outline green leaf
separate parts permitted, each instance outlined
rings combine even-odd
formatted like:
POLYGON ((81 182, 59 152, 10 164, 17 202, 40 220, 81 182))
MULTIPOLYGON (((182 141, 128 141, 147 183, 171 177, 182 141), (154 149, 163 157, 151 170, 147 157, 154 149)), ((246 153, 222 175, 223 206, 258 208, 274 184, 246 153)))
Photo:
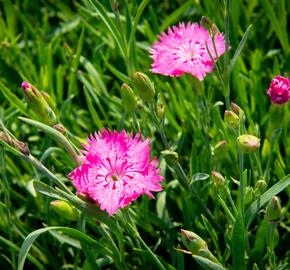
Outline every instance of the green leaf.
POLYGON ((132 30, 131 30, 128 44, 128 48, 129 52, 128 51, 129 59, 131 62, 131 66, 133 66, 133 54, 135 43, 135 39, 134 39, 139 21, 140 21, 140 18, 145 8, 148 4, 150 0, 143 0, 139 6, 137 10, 133 25, 132 30))
POLYGON ((125 47, 126 49, 126 44, 124 44, 120 35, 118 28, 108 15, 107 13, 108 13, 104 6, 98 0, 93 2, 92 0, 87 0, 94 9, 98 15, 100 19, 105 25, 113 37, 121 52, 124 58, 125 58, 126 53, 125 47))
POLYGON ((211 224, 205 216, 201 214, 202 220, 205 227, 211 238, 211 240, 212 240, 217 251, 219 251, 219 246, 217 233, 216 232, 211 224))
MULTIPOLYGON (((280 19, 280 13, 279 16, 279 20, 277 17, 273 8, 272 4, 267 0, 260 1, 264 7, 266 16, 268 16, 268 18, 281 44, 283 49, 286 54, 288 53, 288 36, 287 29, 284 25, 284 23, 285 19, 281 20, 280 19)), ((284 5, 284 9, 286 8, 284 5)))
POLYGON ((276 195, 282 191, 290 185, 290 174, 288 174, 288 175, 275 184, 250 205, 245 214, 245 220, 246 228, 249 228, 250 225, 253 220, 261 207, 267 203, 272 197, 276 195))
POLYGON ((233 259, 233 270, 244 270, 245 268, 245 230, 243 220, 240 214, 238 216, 234 225, 233 232, 231 247, 233 259))
POLYGON ((25 104, 9 89, 0 81, 0 90, 5 98, 16 108, 22 113, 22 114, 27 115, 27 108, 25 104))
POLYGON ((54 226, 56 227, 48 227, 36 230, 29 234, 25 239, 20 249, 19 255, 18 258, 18 263, 17 270, 23 270, 25 260, 30 249, 34 242, 41 234, 52 230, 59 231, 60 231, 72 237, 73 238, 85 243, 93 248, 101 249, 103 253, 109 256, 112 256, 112 252, 98 242, 78 230, 66 227, 60 227, 54 226))
POLYGON ((242 39, 239 44, 237 50, 236 50, 234 55, 230 62, 228 69, 228 76, 230 76, 238 58, 241 53, 248 38, 249 33, 252 27, 252 25, 249 25, 247 29, 242 38, 242 39))
POLYGON ((26 123, 27 123, 40 129, 50 136, 51 137, 61 146, 68 152, 76 164, 80 163, 79 162, 78 159, 78 155, 77 153, 71 144, 65 136, 55 129, 49 126, 37 121, 33 120, 27 118, 19 117, 19 119, 26 123))
POLYGON ((192 5, 192 1, 191 0, 186 2, 172 13, 168 16, 166 18, 163 22, 161 26, 160 25, 160 30, 161 32, 165 30, 166 30, 166 28, 180 18, 183 13, 192 5))
POLYGON ((203 181, 209 178, 209 175, 205 173, 197 173, 193 175, 191 179, 190 185, 195 182, 198 181, 203 181))
POLYGON ((209 270, 225 270, 225 268, 221 265, 214 262, 208 259, 197 255, 193 255, 193 257, 199 265, 201 265, 204 269, 209 270))

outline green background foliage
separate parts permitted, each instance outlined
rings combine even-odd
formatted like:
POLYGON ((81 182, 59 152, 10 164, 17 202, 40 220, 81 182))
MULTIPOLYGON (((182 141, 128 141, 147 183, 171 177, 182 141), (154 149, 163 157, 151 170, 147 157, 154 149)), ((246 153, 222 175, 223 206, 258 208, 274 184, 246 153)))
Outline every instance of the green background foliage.
MULTIPOLYGON (((226 1, 193 0, 189 1, 129 0, 111 1, 1 0, 0 8, 0 120, 13 135, 20 140, 28 143, 30 152, 74 192, 74 188, 66 177, 75 166, 67 151, 46 134, 46 129, 40 130, 32 123, 21 120, 19 116, 35 119, 33 113, 25 103, 20 85, 24 79, 47 93, 54 99, 58 121, 67 128, 67 135, 78 148, 88 135, 104 127, 118 130, 137 131, 136 118, 145 137, 151 137, 152 156, 158 156, 162 173, 165 177, 164 190, 156 195, 156 201, 143 196, 131 205, 140 235, 167 269, 197 269, 207 263, 175 249, 184 249, 179 232, 181 228, 196 232, 206 241, 210 250, 226 268, 241 269, 286 269, 290 262, 288 244, 290 235, 289 196, 289 178, 284 178, 290 172, 290 123, 289 104, 279 113, 271 104, 266 92, 274 75, 289 76, 290 64, 290 52, 288 32, 290 2, 283 0, 263 0, 231 0, 229 22, 224 20, 226 1), (243 109, 246 118, 245 125, 247 132, 261 138, 261 149, 254 155, 244 155, 244 167, 248 172, 241 171, 236 142, 237 133, 223 122, 223 114, 226 109, 223 88, 216 71, 204 79, 204 92, 197 91, 193 78, 188 75, 177 78, 163 76, 149 73, 151 63, 149 49, 159 34, 171 25, 184 21, 200 22, 202 16, 206 16, 214 22, 222 33, 226 31, 230 41, 229 60, 238 52, 235 64, 222 57, 219 63, 223 74, 227 74, 230 62, 233 68, 230 83, 230 99, 235 102, 243 109), (161 136, 154 127, 147 104, 139 100, 137 112, 127 114, 122 107, 120 88, 124 82, 132 85, 131 77, 136 70, 147 74, 154 83, 157 94, 162 95, 165 108, 164 132, 170 143, 170 150, 163 145, 161 136), (231 210, 231 205, 225 190, 218 190, 207 175, 213 170, 220 171, 227 179, 227 185, 236 205, 239 200, 238 181, 243 173, 247 179, 245 193, 245 229, 240 216, 234 216, 238 222, 234 224, 222 205, 223 201, 231 210), (281 199, 283 218, 269 234, 269 224, 257 205, 261 201, 265 203, 278 193, 281 199), (187 189, 181 186, 175 159, 163 150, 175 151, 188 179, 192 180, 187 189), (262 178, 267 182, 268 190, 260 197, 254 193, 255 183, 262 178), (227 140, 228 148, 225 154, 219 156, 214 153, 214 147, 220 140, 227 140), (274 241, 275 253, 274 260, 269 249, 269 238, 272 234, 274 241), (245 42, 241 51, 237 50, 243 37, 245 42), (205 207, 201 207, 197 197, 201 197, 205 207), (246 37, 244 32, 252 25, 246 37), (245 261, 244 252, 248 255, 245 261)), ((0 147, 0 269, 16 269, 19 251, 25 237, 33 231, 48 226, 62 226, 55 230, 49 230, 33 244, 26 261, 27 269, 93 269, 115 269, 115 265, 110 256, 116 245, 125 258, 128 269, 139 269, 145 265, 149 269, 158 269, 151 260, 149 252, 137 246, 133 235, 122 227, 122 214, 117 219, 117 227, 122 234, 124 253, 119 238, 106 227, 93 220, 88 220, 86 231, 76 233, 73 229, 82 227, 79 221, 65 221, 49 208, 50 197, 35 193, 31 180, 37 180, 54 187, 52 180, 6 148, 0 147), (107 233, 112 239, 111 243, 104 237, 107 233), (93 252, 89 251, 87 245, 92 245, 93 252)))

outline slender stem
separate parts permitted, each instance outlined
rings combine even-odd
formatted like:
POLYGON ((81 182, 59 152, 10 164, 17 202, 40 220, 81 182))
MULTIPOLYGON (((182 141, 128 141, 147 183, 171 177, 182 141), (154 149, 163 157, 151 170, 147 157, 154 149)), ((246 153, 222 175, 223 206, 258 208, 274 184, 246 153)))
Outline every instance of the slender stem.
POLYGON ((227 186, 223 186, 224 189, 226 193, 231 204, 232 208, 234 212, 234 215, 237 216, 238 212, 235 204, 232 198, 229 188, 227 186))
MULTIPOLYGON (((159 121, 155 114, 154 106, 152 102, 149 102, 148 104, 151 114, 152 120, 155 126, 155 127, 159 132, 163 143, 166 149, 170 149, 170 146, 165 133, 164 130, 164 122, 163 120, 159 121)), ((179 176, 180 182, 183 188, 187 189, 189 188, 188 183, 189 183, 188 178, 181 165, 177 160, 175 164, 175 169, 178 176, 179 176)), ((215 223, 215 217, 207 207, 200 197, 200 196, 194 186, 191 186, 191 189, 196 198, 196 199, 200 205, 207 214, 213 223, 214 221, 215 223)))
POLYGON ((138 238, 142 246, 147 250, 150 255, 152 259, 155 263, 158 268, 162 270, 166 270, 166 269, 155 254, 153 252, 148 245, 147 245, 139 234, 138 232, 138 238))
POLYGON ((269 251, 268 249, 269 255, 269 265, 271 269, 275 269, 276 268, 275 265, 276 264, 275 259, 274 242, 274 232, 276 227, 276 223, 270 222, 270 224, 268 224, 268 239, 269 251))
POLYGON ((33 166, 43 173, 49 178, 55 182, 58 186, 70 194, 73 194, 69 188, 57 177, 49 170, 38 160, 33 156, 31 155, 25 155, 21 154, 22 157, 26 160, 33 166))
MULTIPOLYGON (((91 251, 85 243, 81 241, 81 246, 85 256, 90 265, 92 269, 96 269, 96 270, 100 269, 98 265, 96 263, 96 259, 94 255, 93 255, 91 251)), ((84 214, 82 213, 80 217, 79 226, 81 231, 85 234, 86 234, 86 218, 84 214)))
POLYGON ((265 180, 267 184, 269 181, 268 177, 273 155, 275 146, 276 143, 281 134, 282 130, 282 128, 277 128, 273 133, 272 137, 271 135, 270 148, 270 152, 267 163, 266 168, 264 172, 263 176, 264 182, 265 180))
POLYGON ((240 180, 240 208, 242 215, 243 218, 244 214, 244 194, 245 190, 244 183, 244 173, 243 175, 244 167, 244 154, 243 152, 239 150, 239 162, 240 180))
POLYGON ((220 204, 221 204, 223 208, 226 212, 229 217, 234 224, 235 222, 235 217, 234 217, 224 201, 221 197, 222 196, 218 195, 218 200, 220 204))
POLYGON ((263 173, 261 165, 257 152, 254 153, 254 158, 258 168, 259 176, 262 177, 263 173))

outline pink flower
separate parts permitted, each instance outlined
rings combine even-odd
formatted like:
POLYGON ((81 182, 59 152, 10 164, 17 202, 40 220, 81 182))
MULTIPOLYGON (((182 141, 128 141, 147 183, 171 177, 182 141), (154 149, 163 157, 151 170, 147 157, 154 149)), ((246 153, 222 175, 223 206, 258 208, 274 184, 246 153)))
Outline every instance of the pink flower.
POLYGON ((118 132, 105 129, 90 136, 87 140, 88 144, 83 145, 86 150, 83 150, 82 164, 68 175, 70 177, 79 194, 84 194, 98 203, 101 210, 105 210, 111 215, 115 213, 118 209, 129 205, 132 201, 137 199, 140 195, 145 194, 154 199, 152 191, 162 191, 160 183, 163 179, 159 174, 158 162, 155 157, 150 162, 150 139, 142 140, 139 133, 134 137, 132 133, 128 136, 124 130, 119 133, 118 132))
POLYGON ((223 34, 216 33, 214 39, 217 55, 216 55, 212 39, 207 29, 197 23, 189 23, 186 25, 180 22, 179 26, 173 26, 173 28, 168 28, 167 34, 163 32, 159 37, 160 41, 154 43, 151 48, 151 55, 153 62, 151 70, 152 72, 169 76, 180 76, 185 73, 189 73, 201 81, 207 73, 209 73, 214 69, 214 64, 208 52, 209 51, 215 63, 218 57, 224 53, 226 48, 223 34))
POLYGON ((272 103, 281 104, 283 104, 290 100, 290 78, 286 78, 282 76, 276 76, 276 77, 272 79, 269 89, 267 91, 267 95, 270 96, 272 103))

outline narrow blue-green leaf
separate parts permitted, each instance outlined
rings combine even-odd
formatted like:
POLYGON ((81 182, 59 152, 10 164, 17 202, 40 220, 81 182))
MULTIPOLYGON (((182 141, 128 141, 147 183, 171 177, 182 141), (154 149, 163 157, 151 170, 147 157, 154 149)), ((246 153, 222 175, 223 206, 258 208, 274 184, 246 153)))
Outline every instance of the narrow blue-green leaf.
POLYGON ((217 251, 219 251, 219 247, 218 238, 217 234, 213 227, 206 217, 203 215, 201 215, 203 223, 212 240, 217 251))
POLYGON ((258 212, 260 208, 268 202, 272 197, 276 195, 282 191, 290 185, 290 174, 288 174, 288 175, 275 184, 270 188, 255 201, 250 205, 245 214, 245 220, 246 228, 248 228, 258 212))
POLYGON ((130 35, 128 44, 128 48, 129 52, 128 53, 130 60, 131 61, 132 61, 133 49, 134 49, 133 44, 134 46, 134 38, 136 33, 137 27, 139 23, 141 16, 145 8, 148 4, 150 0, 143 0, 139 6, 137 10, 133 25, 130 35))
POLYGON ((225 268, 221 265, 214 262, 208 259, 197 255, 193 255, 193 257, 199 265, 201 265, 204 269, 209 270, 225 270, 225 268))
POLYGON ((123 57, 125 57, 125 51, 126 45, 122 43, 122 39, 121 39, 119 31, 117 27, 108 15, 106 10, 104 6, 98 0, 93 2, 92 0, 88 0, 88 1, 93 8, 94 8, 96 12, 99 16, 101 20, 105 25, 113 37, 117 44, 119 48, 121 53, 122 53, 123 57))
POLYGON ((232 250, 233 262, 233 270, 244 270, 245 268, 245 232, 244 223, 242 218, 239 214, 234 225, 232 237, 231 250, 232 250))
POLYGON ((18 258, 18 263, 17 270, 23 270, 25 260, 30 249, 34 242, 41 234, 46 232, 52 230, 60 231, 70 236, 75 239, 82 241, 91 246, 95 248, 101 249, 105 254, 110 256, 112 255, 111 251, 106 248, 98 242, 78 230, 66 227, 60 227, 54 226, 56 227, 49 227, 36 230, 29 234, 25 239, 20 249, 19 255, 18 258))
MULTIPOLYGON (((17 245, 11 242, 10 240, 6 239, 0 235, 0 243, 4 244, 6 246, 10 248, 8 249, 10 249, 17 252, 18 253, 20 249, 17 245)), ((30 255, 27 256, 27 257, 29 261, 35 265, 38 269, 44 270, 46 268, 34 257, 30 255)))
POLYGON ((203 181, 209 178, 209 175, 205 173, 197 173, 192 176, 190 184, 191 184, 197 181, 203 181))
POLYGON ((249 25, 247 29, 242 38, 242 39, 239 44, 237 50, 236 50, 234 55, 230 62, 228 69, 228 75, 229 77, 235 65, 238 58, 241 53, 248 38, 248 36, 252 27, 252 25, 249 25))

